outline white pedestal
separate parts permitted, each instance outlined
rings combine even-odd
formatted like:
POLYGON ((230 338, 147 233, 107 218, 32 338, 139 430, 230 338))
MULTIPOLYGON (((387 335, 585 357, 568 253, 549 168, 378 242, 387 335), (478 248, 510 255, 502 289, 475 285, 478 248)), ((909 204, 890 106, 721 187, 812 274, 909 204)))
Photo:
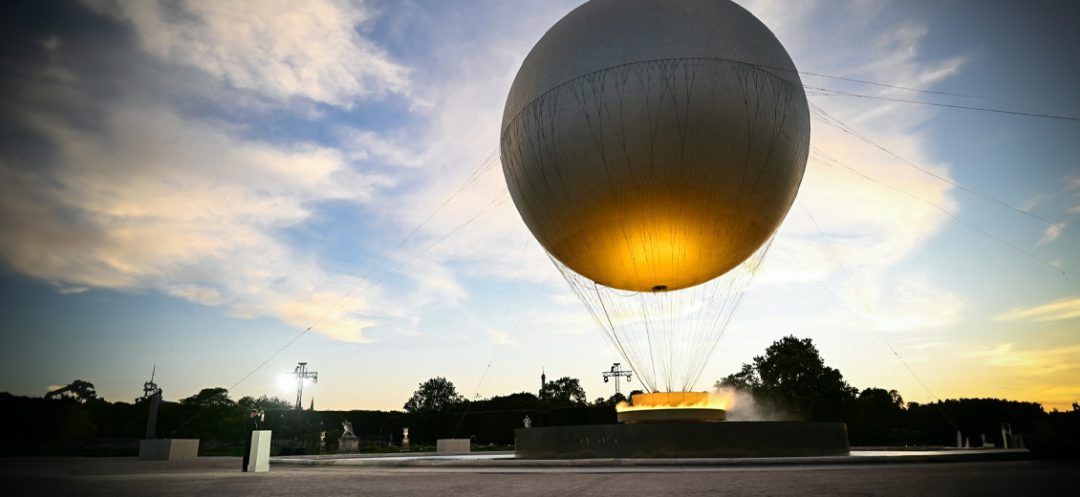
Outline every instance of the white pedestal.
POLYGON ((437 442, 437 454, 463 454, 471 452, 470 439, 439 439, 437 442))
POLYGON ((140 440, 139 449, 139 460, 151 460, 175 462, 180 461, 195 460, 197 456, 199 443, 199 439, 154 439, 150 440, 140 440))
POLYGON ((252 432, 248 467, 247 472, 268 472, 269 468, 271 437, 271 430, 256 430, 252 432))

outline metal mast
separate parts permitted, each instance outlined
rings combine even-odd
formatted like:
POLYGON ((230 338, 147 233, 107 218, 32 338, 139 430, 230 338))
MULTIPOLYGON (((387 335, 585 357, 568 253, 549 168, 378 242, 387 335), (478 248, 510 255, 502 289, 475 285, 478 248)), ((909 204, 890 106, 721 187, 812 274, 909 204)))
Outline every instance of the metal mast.
POLYGON ((615 386, 615 393, 616 395, 620 394, 619 382, 623 376, 627 382, 631 381, 632 375, 632 370, 624 370, 619 367, 621 363, 615 362, 611 367, 609 371, 602 372, 604 383, 609 382, 609 379, 614 378, 615 386))
POLYGON ((156 374, 156 363, 153 368, 151 377, 149 381, 144 382, 143 393, 143 398, 149 400, 149 414, 144 439, 155 439, 156 435, 157 421, 158 413, 162 397, 162 389, 153 381, 156 374))
POLYGON ((302 410, 302 400, 303 386, 305 381, 310 379, 312 383, 317 383, 318 377, 318 373, 313 371, 307 371, 307 362, 300 362, 293 371, 297 379, 297 393, 295 405, 296 410, 302 410))

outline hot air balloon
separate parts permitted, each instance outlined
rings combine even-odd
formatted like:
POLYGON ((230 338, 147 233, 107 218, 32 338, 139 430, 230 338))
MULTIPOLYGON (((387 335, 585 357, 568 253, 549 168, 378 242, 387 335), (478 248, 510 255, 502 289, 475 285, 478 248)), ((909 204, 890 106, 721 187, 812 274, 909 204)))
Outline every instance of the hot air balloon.
POLYGON ((512 199, 525 223, 649 391, 688 391, 694 386, 777 229, 793 203, 804 173, 810 134, 808 104, 798 73, 786 50, 764 24, 730 0, 590 0, 568 14, 547 31, 525 59, 513 83, 505 106, 500 142, 503 170, 512 199))

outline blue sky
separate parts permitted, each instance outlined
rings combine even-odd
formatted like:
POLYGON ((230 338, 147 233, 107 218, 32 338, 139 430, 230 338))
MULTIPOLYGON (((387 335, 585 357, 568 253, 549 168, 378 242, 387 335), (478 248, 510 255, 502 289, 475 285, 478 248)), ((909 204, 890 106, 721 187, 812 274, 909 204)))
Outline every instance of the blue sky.
MULTIPOLYGON (((319 325, 236 388, 233 395, 290 394, 277 388, 279 376, 303 360, 321 374, 313 394, 321 408, 400 408, 418 382, 446 375, 468 396, 536 390, 540 370, 581 378, 590 398, 612 394, 598 374, 618 359, 521 222, 507 195, 495 153, 504 98, 520 62, 537 39, 578 1, 152 2, 4 2, 0 81, 6 97, 0 108, 0 223, 0 289, 7 304, 0 322, 0 390, 33 396, 76 378, 90 379, 108 399, 133 399, 154 364, 167 398, 176 399, 208 386, 230 386, 316 319, 319 325), (480 216, 428 251, 424 250, 480 212, 480 216), (436 215, 398 248, 398 244, 434 211, 436 215)), ((811 102, 867 137, 935 174, 1053 221, 1061 230, 963 191, 814 119, 813 147, 867 176, 947 210, 987 234, 977 232, 932 206, 813 159, 799 196, 759 276, 704 374, 700 388, 738 368, 783 334, 811 337, 854 386, 897 388, 910 400, 931 400, 874 331, 874 323, 937 396, 1002 396, 1062 407, 1080 398, 1080 281, 1049 266, 1080 274, 1080 124, 838 96, 811 96, 811 102), (851 285, 829 251, 845 262, 851 285)), ((739 2, 773 29, 800 70, 989 98, 981 99, 926 95, 805 75, 806 84, 864 94, 1078 116, 1080 3, 1061 1, 758 1, 739 2)))

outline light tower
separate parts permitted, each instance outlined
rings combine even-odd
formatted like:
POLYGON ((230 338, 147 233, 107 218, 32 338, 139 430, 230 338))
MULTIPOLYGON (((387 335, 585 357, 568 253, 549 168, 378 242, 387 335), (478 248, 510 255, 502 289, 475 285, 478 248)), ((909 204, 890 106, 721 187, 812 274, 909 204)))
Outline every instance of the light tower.
POLYGON ((318 373, 313 371, 307 371, 307 362, 300 362, 293 371, 297 379, 297 393, 295 407, 296 410, 302 410, 302 395, 304 382, 310 379, 312 383, 317 383, 318 377, 318 373))
POLYGON ((619 383, 621 378, 624 377, 627 382, 631 381, 632 375, 632 370, 624 370, 620 368, 620 363, 616 362, 611 366, 610 370, 602 373, 604 382, 607 383, 612 378, 614 378, 615 384, 615 393, 616 395, 620 394, 619 383))

